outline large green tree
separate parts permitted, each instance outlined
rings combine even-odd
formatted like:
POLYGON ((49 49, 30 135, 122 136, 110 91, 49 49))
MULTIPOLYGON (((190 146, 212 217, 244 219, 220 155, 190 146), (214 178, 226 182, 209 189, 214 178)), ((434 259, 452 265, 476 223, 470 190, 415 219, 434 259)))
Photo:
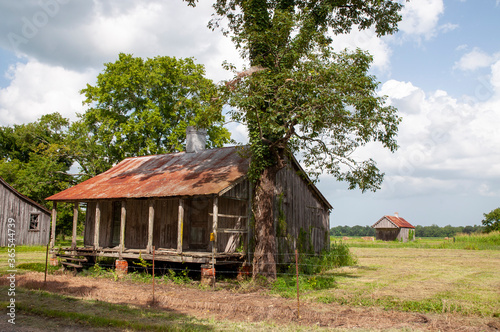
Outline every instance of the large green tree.
POLYGON ((485 226, 484 232, 488 233, 494 231, 500 231, 500 208, 496 208, 488 213, 482 214, 484 215, 484 219, 482 221, 483 226, 485 226))
MULTIPOLYGON (((228 101, 232 108, 233 119, 247 124, 252 157, 250 174, 255 183, 253 206, 256 243, 253 264, 254 275, 276 276, 273 202, 276 189, 276 174, 286 164, 287 154, 300 152, 308 169, 312 175, 325 172, 348 182, 351 189, 358 187, 362 190, 377 190, 384 178, 373 160, 358 160, 352 156, 355 149, 375 140, 393 152, 397 147, 396 138, 399 119, 396 109, 386 105, 376 91, 378 82, 368 73, 372 59, 368 53, 358 50, 351 52, 334 50, 331 35, 349 33, 353 27, 361 30, 373 28, 378 36, 394 33, 401 18, 399 11, 402 6, 399 1, 375 0, 218 0, 214 3, 215 17, 209 24, 210 28, 224 27, 223 32, 232 38, 242 57, 248 60, 248 69, 237 72, 234 79, 226 83, 228 101)), ((196 6, 196 0, 186 0, 191 5, 196 6)))
POLYGON ((144 59, 126 54, 119 54, 119 59, 113 63, 107 63, 103 72, 99 74, 95 86, 89 84, 80 92, 86 96, 85 103, 89 108, 71 128, 71 133, 75 146, 75 159, 81 167, 83 172, 89 176, 93 176, 106 170, 116 163, 127 157, 142 155, 159 154, 184 150, 186 126, 193 125, 208 129, 208 147, 219 147, 229 141, 230 134, 223 126, 223 117, 221 113, 222 100, 217 99, 217 87, 212 81, 204 77, 205 72, 203 66, 195 63, 191 58, 181 59, 166 56, 144 59))
POLYGON ((72 164, 72 160, 66 138, 69 121, 58 113, 44 115, 37 121, 26 124, 0 127, 0 176, 20 192, 41 204, 46 204, 45 198, 61 190, 66 189, 68 185, 74 181, 72 177, 67 174, 72 164))
MULTIPOLYGON (((58 113, 51 113, 43 116, 35 122, 18 125, 0 127, 0 176, 18 191, 40 204, 50 208, 49 203, 44 199, 77 183, 77 179, 68 173, 73 162, 70 145, 67 137, 68 133, 69 121, 58 113)), ((70 232, 72 227, 72 211, 70 206, 61 205, 58 212, 58 233, 63 234, 70 232)))

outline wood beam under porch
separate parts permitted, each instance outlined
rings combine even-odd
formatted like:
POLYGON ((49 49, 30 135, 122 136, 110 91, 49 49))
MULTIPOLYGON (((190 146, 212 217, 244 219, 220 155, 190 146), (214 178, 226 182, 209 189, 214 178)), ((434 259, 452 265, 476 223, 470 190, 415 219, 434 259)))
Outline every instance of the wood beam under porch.
MULTIPOLYGON (((245 260, 245 253, 224 253, 220 252, 214 254, 210 252, 185 251, 179 255, 176 249, 159 248, 155 250, 155 260, 176 263, 195 263, 206 264, 212 262, 212 256, 215 260, 214 264, 234 264, 243 263, 245 260)), ((88 246, 84 247, 78 247, 76 250, 76 256, 93 257, 107 257, 120 259, 120 252, 118 247, 112 248, 100 248, 99 250, 95 250, 92 246, 88 246)), ((139 259, 139 257, 145 260, 152 260, 153 255, 144 251, 144 249, 126 249, 121 252, 122 259, 139 259)), ((72 249, 70 247, 66 248, 61 248, 59 255, 64 255, 72 253, 72 249)))

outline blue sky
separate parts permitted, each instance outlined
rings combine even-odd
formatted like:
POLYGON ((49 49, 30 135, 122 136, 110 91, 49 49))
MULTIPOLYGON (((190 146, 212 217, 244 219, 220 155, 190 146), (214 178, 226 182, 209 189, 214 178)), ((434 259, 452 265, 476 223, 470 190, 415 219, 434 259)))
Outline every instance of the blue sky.
MULTIPOLYGON (((347 185, 323 175, 318 186, 334 207, 331 216, 331 225, 372 225, 383 215, 397 213, 415 225, 479 225, 484 214, 500 206, 500 70, 500 0, 416 0, 406 3, 398 34, 378 39, 372 31, 354 32, 347 36, 334 36, 334 45, 337 49, 361 47, 374 55, 372 70, 380 82, 380 93, 388 96, 388 102, 398 108, 403 119, 399 133, 399 149, 394 155, 371 143, 356 153, 360 159, 372 157, 386 174, 382 189, 373 194, 347 190, 347 185)), ((230 41, 223 37, 219 31, 212 32, 205 27, 212 11, 208 0, 201 3, 196 9, 189 8, 180 0, 139 2, 130 0, 97 0, 93 1, 47 0, 4 1, 0 2, 0 122, 2 126, 34 121, 44 114, 56 111, 71 119, 84 110, 79 92, 88 83, 93 84, 104 63, 115 61, 120 51, 147 58, 162 55, 193 58, 206 66, 208 77, 216 81, 230 78, 231 74, 222 70, 221 63, 228 59, 240 68, 244 65, 230 41)), ((229 127, 237 141, 245 141, 245 127, 232 123, 229 127)))

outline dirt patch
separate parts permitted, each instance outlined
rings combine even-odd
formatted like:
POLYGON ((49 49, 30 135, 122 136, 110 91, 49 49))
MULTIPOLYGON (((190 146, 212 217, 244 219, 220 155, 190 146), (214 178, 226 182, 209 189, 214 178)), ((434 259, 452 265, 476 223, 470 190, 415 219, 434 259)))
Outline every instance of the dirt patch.
MULTIPOLYGON (((286 325, 292 323, 307 326, 350 329, 357 328, 376 330, 399 329, 455 331, 497 331, 500 321, 496 318, 465 317, 458 315, 446 314, 440 315, 386 311, 377 308, 353 307, 339 305, 307 302, 300 305, 300 318, 297 318, 297 301, 266 295, 261 290, 243 294, 227 290, 208 290, 171 284, 155 286, 155 308, 170 310, 200 318, 210 318, 241 322, 258 322, 265 321, 286 325)), ((151 285, 128 282, 67 275, 50 275, 44 287, 43 274, 33 272, 18 276, 17 286, 32 289, 44 289, 50 292, 67 295, 86 300, 94 300, 145 307, 151 307, 151 285)))

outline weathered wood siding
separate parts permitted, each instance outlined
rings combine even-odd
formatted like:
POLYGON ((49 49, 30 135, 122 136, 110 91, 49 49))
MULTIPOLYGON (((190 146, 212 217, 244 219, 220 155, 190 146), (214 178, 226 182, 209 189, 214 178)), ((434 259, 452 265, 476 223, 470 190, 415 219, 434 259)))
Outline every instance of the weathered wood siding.
POLYGON ((285 261, 290 260, 287 254, 293 253, 296 248, 319 253, 324 249, 329 248, 329 210, 314 191, 309 187, 307 183, 300 175, 299 169, 290 165, 278 172, 277 177, 277 183, 278 193, 276 198, 275 211, 275 225, 277 233, 278 248, 279 252, 278 255, 282 255, 285 261))
MULTIPOLYGON (((125 248, 134 249, 145 249, 148 243, 148 222, 149 206, 147 200, 126 200, 127 217, 125 224, 125 248)), ((99 230, 99 246, 104 248, 113 246, 113 201, 108 200, 104 201, 99 201, 99 207, 101 211, 101 220, 99 230)), ((85 229, 84 244, 91 247, 94 243, 95 211, 96 211, 96 202, 89 202, 87 205, 87 217, 85 221, 85 229)))
POLYGON ((391 222, 386 218, 384 217, 383 219, 378 222, 373 226, 375 229, 379 228, 384 229, 399 228, 391 222))
POLYGON ((39 207, 24 198, 19 194, 14 192, 9 188, 0 183, 0 247, 8 246, 8 221, 11 217, 15 222, 15 240, 16 245, 45 245, 49 242, 50 215, 39 207), (38 230, 29 230, 31 214, 38 214, 38 230))
POLYGON ((154 209, 155 207, 155 212, 153 240, 153 244, 156 248, 175 249, 177 246, 178 213, 179 199, 159 199, 155 201, 154 209))
MULTIPOLYGON (((248 203, 246 200, 234 199, 224 196, 219 198, 219 206, 218 229, 243 229, 248 230, 248 223, 247 219, 248 213, 248 203), (225 217, 222 215, 235 216, 241 216, 241 218, 229 217, 225 217), (238 218, 239 220, 239 226, 238 223, 238 218)), ((246 246, 247 240, 247 233, 227 233, 219 232, 218 237, 217 248, 218 252, 225 252, 228 242, 231 238, 231 236, 235 242, 236 248, 240 247, 240 245, 246 246)))
POLYGON ((400 229, 392 227, 393 228, 376 228, 375 230, 376 234, 376 238, 377 240, 390 241, 394 241, 398 239, 400 233, 400 229))
POLYGON ((376 239, 378 240, 389 241, 397 241, 404 242, 413 241, 415 237, 415 233, 413 230, 413 235, 411 239, 409 238, 410 228, 377 228, 379 227, 375 228, 376 234, 376 239))
POLYGON ((210 234, 212 231, 212 219, 209 215, 212 209, 212 200, 207 197, 196 197, 194 198, 185 200, 185 218, 183 232, 183 250, 201 250, 208 251, 210 244, 210 234))

